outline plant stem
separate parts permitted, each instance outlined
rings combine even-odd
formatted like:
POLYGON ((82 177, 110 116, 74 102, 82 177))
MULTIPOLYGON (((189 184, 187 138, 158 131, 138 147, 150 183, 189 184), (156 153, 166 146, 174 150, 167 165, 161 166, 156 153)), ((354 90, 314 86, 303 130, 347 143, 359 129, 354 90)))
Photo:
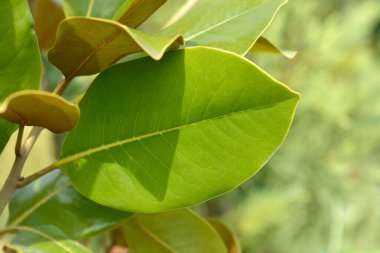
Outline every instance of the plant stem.
POLYGON ((24 145, 21 148, 21 142, 23 130, 23 126, 20 125, 19 131, 16 148, 16 157, 10 173, 7 178, 6 182, 0 192, 0 214, 1 214, 17 188, 21 174, 23 168, 27 158, 31 151, 43 128, 37 127, 33 127, 31 132, 25 141, 24 145), (17 147, 19 144, 20 148, 17 147))
POLYGON ((39 178, 52 171, 58 168, 55 162, 52 164, 42 169, 31 175, 20 180, 19 181, 17 187, 17 188, 21 188, 26 186, 28 185, 39 178))
POLYGON ((63 76, 62 76, 56 87, 56 88, 53 93, 57 94, 58 95, 62 95, 66 88, 73 78, 71 77, 66 78, 63 76))

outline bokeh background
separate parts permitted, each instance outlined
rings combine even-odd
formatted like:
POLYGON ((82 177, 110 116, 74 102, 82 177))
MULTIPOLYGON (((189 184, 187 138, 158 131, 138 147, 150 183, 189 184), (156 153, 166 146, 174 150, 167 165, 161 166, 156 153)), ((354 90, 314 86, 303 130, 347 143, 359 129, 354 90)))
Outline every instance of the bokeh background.
POLYGON ((278 79, 301 93, 302 98, 292 127, 288 137, 279 150, 266 166, 254 177, 237 190, 210 202, 203 206, 203 212, 210 215, 221 215, 224 219, 237 234, 242 244, 244 253, 380 253, 380 0, 291 0, 280 11, 264 36, 283 48, 299 51, 293 61, 274 55, 250 55, 249 57, 265 70, 278 79))

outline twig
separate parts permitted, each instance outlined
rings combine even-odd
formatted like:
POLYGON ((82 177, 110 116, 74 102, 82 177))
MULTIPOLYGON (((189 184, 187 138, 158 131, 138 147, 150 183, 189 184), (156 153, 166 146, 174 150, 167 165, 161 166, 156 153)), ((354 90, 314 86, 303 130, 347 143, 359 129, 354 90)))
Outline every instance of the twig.
POLYGON ((56 163, 54 163, 44 168, 29 176, 24 178, 20 178, 20 179, 17 185, 17 188, 21 188, 24 187, 28 185, 39 178, 52 171, 56 169, 57 169, 57 167, 56 163))

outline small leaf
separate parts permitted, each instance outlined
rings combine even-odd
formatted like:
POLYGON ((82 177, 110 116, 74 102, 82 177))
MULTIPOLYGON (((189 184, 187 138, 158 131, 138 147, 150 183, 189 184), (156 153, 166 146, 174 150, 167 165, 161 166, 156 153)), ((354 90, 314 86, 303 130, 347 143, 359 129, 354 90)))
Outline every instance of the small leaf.
POLYGON ((37 228, 33 228, 29 227, 20 226, 15 228, 19 230, 11 243, 11 247, 17 249, 17 250, 21 249, 23 253, 91 253, 91 251, 87 249, 78 242, 73 241, 67 238, 67 236, 58 229, 54 227, 50 226, 42 226, 37 228))
POLYGON ((247 52, 266 29, 281 6, 285 4, 288 0, 198 0, 192 7, 182 18, 172 25, 163 30, 162 34, 169 35, 182 34, 189 45, 194 45, 215 47, 234 52, 240 55, 245 55, 247 52))
MULTIPOLYGON (((38 47, 37 40, 33 30, 33 20, 26 0, 1 0, 1 13, 0 32, 1 36, 0 43, 0 105, 7 96, 16 91, 26 89, 37 89, 40 83, 41 67, 41 62, 38 47)), ((4 148, 12 132, 16 129, 16 125, 0 119, 0 152, 4 148)))
POLYGON ((50 50, 48 55, 50 62, 60 69, 63 74, 69 79, 81 75, 88 75, 97 73, 105 69, 116 62, 122 57, 132 53, 144 51, 154 59, 159 60, 168 48, 176 48, 183 44, 183 40, 181 36, 164 37, 143 32, 130 28, 113 21, 93 18, 69 18, 62 22, 59 28, 55 47, 50 50))
POLYGON ((17 191, 12 199, 10 203, 10 215, 8 223, 9 226, 24 226, 34 228, 41 226, 51 225, 57 228, 63 232, 71 239, 81 239, 101 233, 113 227, 126 220, 132 214, 101 206, 85 198, 73 189, 68 179, 56 171, 48 174, 34 182, 30 185, 17 191))
POLYGON ((222 239, 225 245, 228 250, 226 251, 229 253, 241 253, 240 245, 239 242, 236 237, 232 232, 227 226, 217 219, 209 219, 208 221, 211 225, 218 233, 219 235, 222 239))
POLYGON ((278 148, 287 134, 299 96, 285 86, 274 80, 255 65, 244 58, 228 52, 210 48, 194 47, 168 53, 160 62, 154 61, 147 57, 114 66, 103 72, 96 78, 80 103, 81 117, 77 127, 69 133, 63 147, 63 152, 58 164, 68 175, 76 188, 84 195, 98 203, 118 209, 136 212, 154 212, 194 205, 233 189, 255 174, 268 160, 278 148))
POLYGON ((45 50, 50 48, 54 45, 55 41, 56 34, 59 23, 65 18, 62 8, 60 4, 53 0, 34 0, 31 4, 31 8, 35 24, 35 31, 37 35, 40 48, 45 50))
POLYGON ((196 214, 187 209, 181 209, 167 212, 151 214, 136 214, 129 219, 124 226, 124 234, 128 244, 134 252, 139 253, 155 252, 160 253, 185 253, 204 252, 227 253, 224 243, 214 229, 204 220, 196 214))
POLYGON ((67 101, 61 97, 52 93, 40 91, 25 91, 16 92, 8 96, 0 108, 0 117, 12 122, 27 125, 44 127, 55 133, 61 133, 70 130, 74 128, 79 118, 79 108, 77 105, 67 101))
POLYGON ((260 37, 252 47, 250 50, 250 52, 255 53, 271 53, 281 55, 289 59, 293 59, 296 56, 297 52, 295 51, 284 50, 277 47, 267 39, 263 37, 260 37))

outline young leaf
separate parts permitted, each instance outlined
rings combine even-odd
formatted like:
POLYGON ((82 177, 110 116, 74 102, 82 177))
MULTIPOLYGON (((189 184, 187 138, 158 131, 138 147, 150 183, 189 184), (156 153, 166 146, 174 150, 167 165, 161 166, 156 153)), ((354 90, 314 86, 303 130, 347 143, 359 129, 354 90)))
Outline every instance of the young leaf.
POLYGON ((148 214, 136 214, 129 219, 124 226, 124 233, 128 244, 133 251, 137 253, 153 252, 162 253, 171 253, 175 252, 180 253, 209 252, 228 253, 223 242, 216 231, 203 219, 188 209, 181 209, 162 213, 148 214))
POLYGON ((9 227, 20 226, 34 228, 38 228, 39 226, 50 225, 55 227, 60 230, 72 239, 80 239, 99 234, 113 227, 127 219, 131 214, 104 207, 90 201, 74 190, 66 177, 63 177, 58 171, 49 174, 36 181, 30 185, 17 191, 10 203, 10 215, 8 223, 9 227))
POLYGON ((274 80, 249 61, 232 53, 210 48, 196 47, 170 52, 159 62, 144 58, 114 66, 100 74, 88 90, 80 104, 82 114, 76 129, 69 133, 63 147, 63 153, 58 164, 68 175, 76 188, 83 194, 94 201, 114 208, 137 212, 153 212, 194 205, 233 189, 255 174, 274 153, 285 137, 290 126, 299 96, 285 86, 274 80))
POLYGON ((197 2, 185 16, 177 22, 162 31, 162 34, 170 35, 183 34, 186 40, 196 45, 203 46, 209 46, 223 49, 234 52, 238 54, 243 55, 251 48, 254 43, 269 25, 280 7, 288 1, 286 0, 202 0, 197 2), (204 13, 207 9, 207 14, 204 13))
POLYGON ((31 4, 31 8, 35 24, 35 31, 38 38, 38 42, 41 49, 44 50, 51 48, 54 44, 57 30, 59 24, 65 17, 62 8, 60 4, 54 0, 34 0, 31 4))
POLYGON ((217 219, 209 219, 208 221, 213 228, 217 231, 219 235, 222 239, 227 249, 227 253, 241 253, 240 245, 238 240, 234 234, 232 232, 227 226, 217 219))
POLYGON ((63 3, 64 9, 67 16, 82 16, 95 17, 107 19, 112 19, 130 27, 134 28, 138 26, 142 23, 163 4, 167 1, 165 0, 95 0, 91 3, 92 0, 64 0, 63 3))
POLYGON ((117 22, 101 19, 76 17, 78 18, 69 18, 62 22, 59 28, 57 38, 57 43, 49 52, 49 61, 55 65, 68 79, 81 75, 88 75, 98 73, 113 64, 123 56, 137 52, 145 51, 148 55, 157 60, 161 58, 165 51, 169 48, 176 48, 183 44, 183 40, 181 36, 164 37, 143 32, 124 26, 117 22))
POLYGON ((45 227, 32 228, 28 227, 21 226, 19 227, 15 227, 18 231, 15 237, 11 243, 11 249, 21 253, 64 253, 91 253, 91 251, 87 249, 79 243, 68 239, 66 235, 56 228, 51 226, 45 227))
MULTIPOLYGON (((33 22, 27 2, 23 0, 2 0, 0 6, 1 19, 0 26, 0 32, 1 36, 0 43, 0 105, 7 96, 16 91, 24 89, 37 89, 40 81, 41 69, 41 62, 36 38, 33 29, 33 22)), ((16 126, 3 120, 0 120, 0 152, 8 141, 10 134, 15 130, 16 126)))
POLYGON ((250 50, 250 52, 255 53, 271 53, 281 55, 289 59, 293 59, 296 56, 297 52, 295 51, 284 50, 277 47, 267 39, 263 37, 260 37, 255 43, 250 50))
POLYGON ((23 91, 19 91, 12 94, 6 98, 0 108, 0 117, 9 121, 25 125, 44 127, 55 133, 60 133, 68 131, 74 128, 79 118, 79 108, 77 105, 67 101, 61 97, 52 93, 40 91, 25 90, 23 91))

